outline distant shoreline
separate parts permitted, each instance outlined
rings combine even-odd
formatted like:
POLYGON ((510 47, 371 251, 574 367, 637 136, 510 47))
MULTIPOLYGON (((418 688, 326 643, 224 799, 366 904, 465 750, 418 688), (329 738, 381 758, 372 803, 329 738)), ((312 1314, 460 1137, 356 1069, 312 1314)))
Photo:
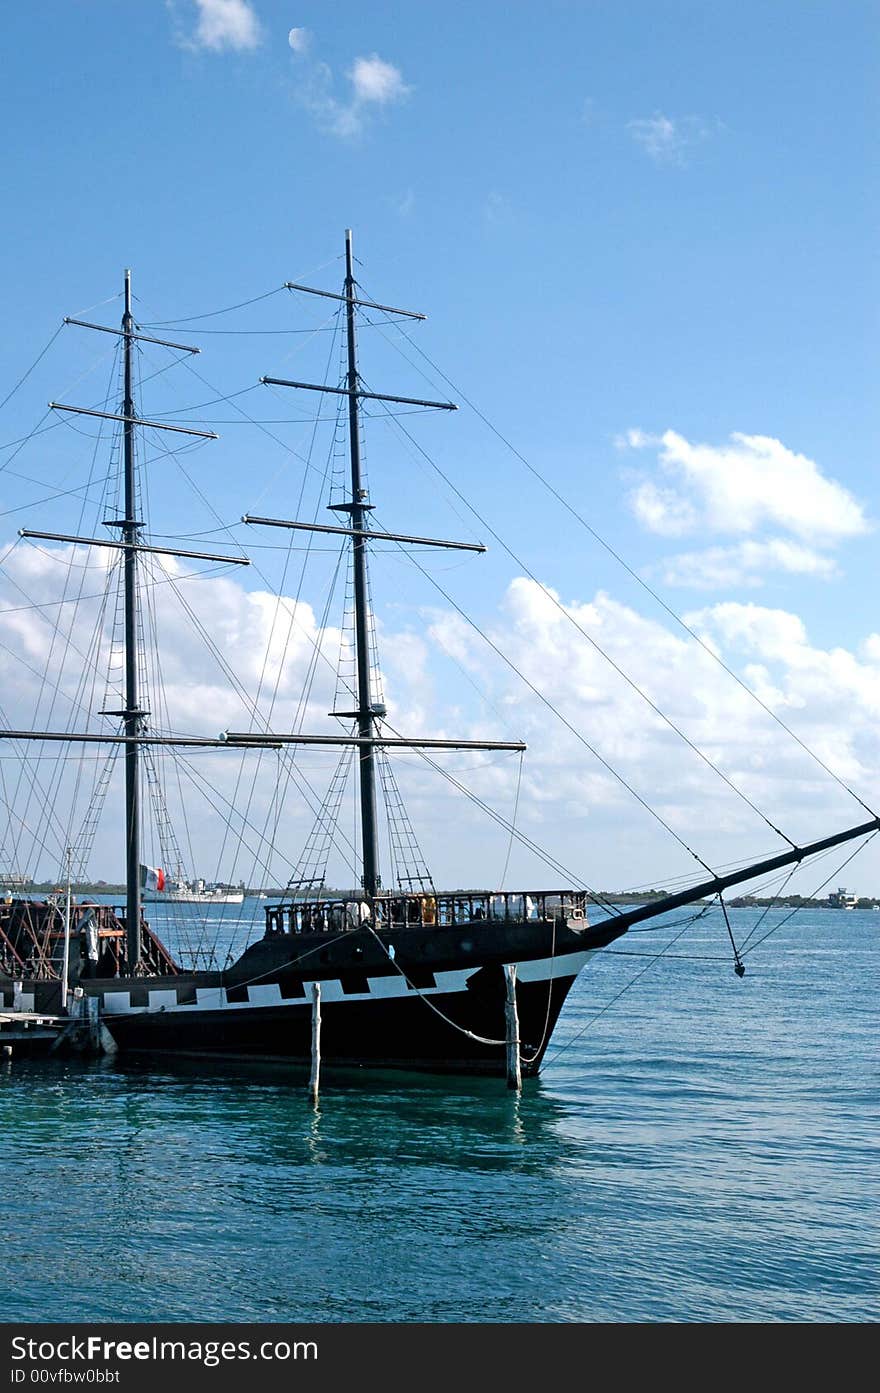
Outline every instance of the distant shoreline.
MULTIPOLYGON (((761 908, 765 907, 860 910, 880 909, 880 898, 860 897, 855 904, 848 907, 830 902, 828 898, 816 899, 794 895, 776 897, 739 896, 726 900, 729 908, 761 908)), ((673 892, 653 888, 641 893, 629 891, 601 891, 591 898, 595 904, 637 905, 653 902, 673 892)), ((63 888, 52 882, 33 883, 5 886, 0 881, 0 895, 45 895, 62 892, 63 888)), ((125 896, 126 885, 106 883, 100 881, 72 885, 73 896, 102 895, 125 896)), ((287 892, 281 887, 254 887, 244 889, 245 898, 283 899, 287 892)), ((333 900, 351 895, 352 890, 327 887, 320 898, 333 900)), ((468 887, 443 893, 458 894, 478 893, 468 887)))

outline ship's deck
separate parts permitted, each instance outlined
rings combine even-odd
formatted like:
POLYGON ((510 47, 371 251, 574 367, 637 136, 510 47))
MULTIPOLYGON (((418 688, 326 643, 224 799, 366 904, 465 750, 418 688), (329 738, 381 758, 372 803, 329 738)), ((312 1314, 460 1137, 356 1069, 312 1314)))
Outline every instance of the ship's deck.
POLYGON ((328 898, 297 898, 266 906, 266 934, 339 931, 347 927, 356 928, 367 921, 377 928, 387 927, 471 924, 477 921, 540 919, 554 921, 587 920, 587 892, 567 890, 516 891, 459 890, 451 892, 383 893, 371 899, 356 895, 328 898))

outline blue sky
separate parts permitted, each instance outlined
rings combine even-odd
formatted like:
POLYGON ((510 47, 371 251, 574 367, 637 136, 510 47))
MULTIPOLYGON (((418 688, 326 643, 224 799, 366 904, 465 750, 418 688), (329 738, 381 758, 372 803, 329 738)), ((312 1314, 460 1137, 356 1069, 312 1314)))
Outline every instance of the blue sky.
MULTIPOLYGON (((429 313, 413 340, 675 611, 687 614, 726 659, 865 798, 877 782, 880 626, 875 610, 877 493, 877 183, 872 171, 877 125, 879 10, 864 3, 691 3, 294 5, 268 0, 54 3, 11 9, 4 18, 9 70, 4 86, 5 269, 0 379, 6 395, 60 320, 115 295, 130 264, 142 321, 180 319, 248 299, 292 279, 339 288, 343 229, 353 227, 361 281, 373 297, 429 313)), ((651 695, 797 838, 859 819, 860 809, 779 743, 784 737, 675 647, 685 636, 471 413, 410 426, 508 544, 651 695)), ((583 747, 541 746, 547 720, 457 631, 448 607, 414 582, 399 588, 392 568, 392 602, 377 601, 402 716, 444 724, 495 719, 465 703, 449 711, 430 624, 511 720, 505 735, 525 730, 545 771, 530 789, 545 844, 559 832, 570 863, 590 847, 590 883, 621 884, 663 875, 664 845, 601 783, 583 747)), ((522 572, 498 546, 482 561, 435 574, 544 683, 548 664, 569 674, 552 697, 638 785, 688 837, 710 820, 705 854, 720 861, 774 844, 685 779, 665 743, 634 748, 630 709, 584 660, 571 622, 558 633, 536 590, 507 588, 522 572)), ((209 468, 211 502, 228 522, 247 510, 283 513, 291 490, 266 442, 218 425, 223 437, 209 468)), ((447 488, 413 491, 414 459, 382 436, 370 449, 371 483, 385 523, 459 536, 467 519, 447 488)), ((265 373, 297 376, 289 338, 202 335, 204 374, 231 391, 265 373)), ((66 358, 96 351, 58 341, 5 413, 5 441, 25 432, 73 376, 66 358)), ((364 372, 379 389, 433 395, 413 367, 368 333, 361 342, 364 372)), ((241 329, 316 324, 316 309, 280 296, 223 323, 241 329)), ((55 435, 27 453, 29 479, 62 467, 55 435)), ((0 507, 23 506, 29 486, 8 476, 0 507)), ((865 854, 862 889, 880 889, 880 867, 865 854)), ((176 404, 205 400, 188 383, 176 404)), ((118 302, 84 317, 119 316, 118 302)), ((275 395, 269 416, 290 409, 275 395)))

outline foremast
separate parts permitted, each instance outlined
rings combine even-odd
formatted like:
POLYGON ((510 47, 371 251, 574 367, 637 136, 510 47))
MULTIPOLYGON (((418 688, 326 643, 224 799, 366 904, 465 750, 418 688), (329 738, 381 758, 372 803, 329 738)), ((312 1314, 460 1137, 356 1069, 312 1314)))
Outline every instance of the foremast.
POLYGON ((50 409, 85 415, 121 423, 123 446, 123 518, 104 518, 104 526, 119 529, 119 540, 20 529, 22 537, 117 549, 123 552, 123 619, 124 685, 122 710, 104 710, 99 714, 122 719, 122 736, 99 736, 49 732, 20 732, 18 739, 119 742, 125 746, 126 968, 130 975, 138 974, 142 965, 141 817, 140 745, 172 742, 145 735, 148 711, 141 707, 139 688, 139 594, 138 555, 145 552, 249 565, 247 558, 215 555, 169 547, 158 547, 142 542, 136 470, 136 428, 141 427, 216 440, 216 432, 143 419, 137 415, 134 393, 134 346, 139 340, 188 354, 198 354, 201 349, 156 338, 139 332, 132 313, 131 271, 126 269, 124 279, 124 309, 120 330, 65 316, 64 323, 119 336, 122 340, 123 364, 122 411, 111 412, 50 401, 50 409))

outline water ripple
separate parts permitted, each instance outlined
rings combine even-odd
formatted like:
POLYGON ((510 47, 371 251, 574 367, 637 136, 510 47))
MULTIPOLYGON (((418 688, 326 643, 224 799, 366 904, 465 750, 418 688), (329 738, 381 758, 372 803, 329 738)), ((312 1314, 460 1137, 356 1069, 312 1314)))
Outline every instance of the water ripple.
MULTIPOLYGON (((3 1317, 8 1320, 289 1321, 704 1321, 861 1322, 877 1320, 880 1193, 876 1117, 880 1093, 876 1056, 877 927, 871 916, 821 914, 788 933, 740 984, 723 964, 666 963, 637 982, 615 1009, 583 1028, 637 970, 626 958, 599 957, 570 996, 553 1045, 571 1045, 518 1100, 496 1081, 406 1079, 390 1074, 327 1079, 318 1113, 308 1106, 302 1076, 277 1067, 160 1065, 120 1061, 5 1065, 0 1072, 0 1154, 4 1169, 3 1317)), ((706 950, 722 951, 711 915, 698 927, 706 950)))

